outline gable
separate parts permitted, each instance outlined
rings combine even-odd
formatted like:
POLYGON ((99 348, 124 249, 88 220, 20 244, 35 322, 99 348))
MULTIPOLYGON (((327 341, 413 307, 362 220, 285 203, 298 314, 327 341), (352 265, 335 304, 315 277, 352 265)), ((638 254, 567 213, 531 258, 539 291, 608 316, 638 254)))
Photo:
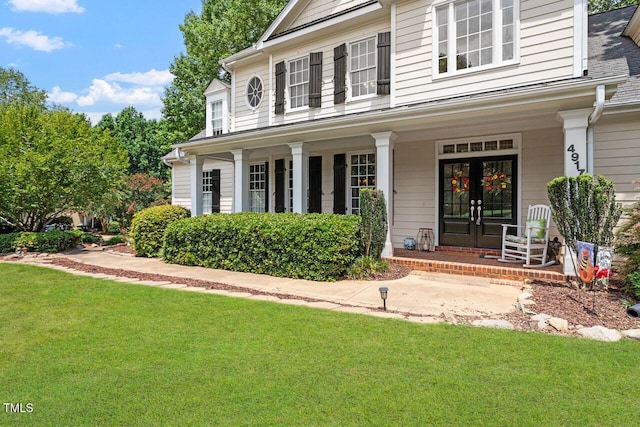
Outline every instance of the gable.
POLYGON ((204 96, 219 92, 227 90, 230 90, 230 86, 226 83, 218 79, 213 79, 212 81, 204 92, 204 96))
POLYGON ((640 47, 640 7, 637 7, 627 26, 624 31, 624 35, 629 37, 640 47))
POLYGON ((299 10, 292 10, 286 19, 277 27, 273 33, 275 35, 279 33, 309 24, 319 19, 327 18, 327 17, 347 11, 352 8, 371 2, 368 0, 307 0, 300 2, 299 10))

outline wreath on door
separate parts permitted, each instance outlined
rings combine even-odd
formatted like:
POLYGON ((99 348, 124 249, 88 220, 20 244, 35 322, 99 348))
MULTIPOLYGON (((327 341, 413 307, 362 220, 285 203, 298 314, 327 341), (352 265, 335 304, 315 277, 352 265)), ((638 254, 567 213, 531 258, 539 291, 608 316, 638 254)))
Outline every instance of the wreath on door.
POLYGON ((451 178, 451 187, 454 194, 458 194, 460 193, 469 191, 469 178, 462 175, 462 172, 458 172, 453 176, 451 178))
POLYGON ((487 176, 483 179, 483 185, 487 192, 494 194, 499 194, 508 187, 511 182, 511 178, 505 173, 501 171, 494 171, 491 175, 487 176))

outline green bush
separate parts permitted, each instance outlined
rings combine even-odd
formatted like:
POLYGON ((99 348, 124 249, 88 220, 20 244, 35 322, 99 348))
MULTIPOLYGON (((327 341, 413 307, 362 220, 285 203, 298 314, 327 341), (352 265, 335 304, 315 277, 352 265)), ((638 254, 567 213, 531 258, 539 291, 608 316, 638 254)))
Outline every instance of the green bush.
POLYGON ((389 262, 369 256, 364 256, 359 258, 351 265, 347 271, 347 276, 349 279, 360 280, 369 279, 375 276, 375 274, 385 272, 389 270, 389 262))
POLYGON ((163 205, 147 208, 135 214, 132 223, 130 235, 132 239, 132 245, 138 256, 145 256, 150 257, 157 256, 162 248, 163 242, 163 236, 168 225, 174 222, 189 217, 189 211, 179 206, 169 205, 163 205))
POLYGON ((235 214, 217 214, 186 219, 167 226, 163 251, 165 260, 172 263, 272 275, 281 277, 302 278, 313 280, 335 280, 343 275, 359 254, 360 248, 360 217, 349 215, 317 214, 296 214, 290 213, 276 214, 239 213, 235 214))
POLYGON ((21 232, 15 240, 15 249, 22 248, 30 252, 40 252, 55 253, 64 251, 74 247, 81 241, 81 233, 74 231, 67 231, 53 230, 48 232, 21 232))
POLYGON ((8 253, 16 251, 16 240, 20 235, 20 233, 10 233, 8 234, 0 234, 0 253, 8 253))
POLYGON ((125 237, 121 235, 116 235, 118 236, 114 236, 108 240, 104 242, 104 245, 111 246, 109 245, 114 245, 124 243, 128 242, 127 241, 127 239, 125 237))
POLYGON ((629 285, 629 289, 633 295, 636 299, 636 300, 640 300, 640 270, 639 270, 632 273, 628 274, 629 285))
POLYGON ((361 228, 361 232, 363 243, 364 255, 376 259, 380 259, 383 250, 386 242, 387 233, 388 229, 386 204, 383 192, 380 190, 368 188, 364 188, 360 190, 360 214, 362 218, 361 228))
POLYGON ((640 201, 636 201, 633 205, 626 209, 626 217, 624 222, 616 234, 616 252, 624 256, 626 260, 622 269, 622 274, 626 276, 634 272, 640 271, 640 201))
POLYGON ((116 235, 120 233, 121 229, 121 225, 119 221, 114 220, 110 222, 109 223, 107 227, 107 234, 109 234, 116 235))
POLYGON ((98 244, 102 242, 102 237, 98 235, 92 233, 86 232, 82 232, 81 239, 82 243, 94 243, 98 244))

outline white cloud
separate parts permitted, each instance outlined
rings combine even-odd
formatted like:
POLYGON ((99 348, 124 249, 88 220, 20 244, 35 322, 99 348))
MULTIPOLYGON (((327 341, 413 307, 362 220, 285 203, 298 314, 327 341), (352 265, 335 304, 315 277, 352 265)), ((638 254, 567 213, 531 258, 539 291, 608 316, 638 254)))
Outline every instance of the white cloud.
POLYGON ((160 96, 161 89, 150 87, 122 87, 117 83, 108 81, 101 79, 94 79, 87 95, 79 97, 76 102, 80 107, 90 106, 100 102, 105 102, 126 105, 135 105, 156 106, 163 105, 160 96))
POLYGON ((152 68, 151 70, 143 73, 136 72, 132 73, 125 73, 115 72, 104 77, 106 81, 127 83, 146 86, 164 86, 172 82, 174 76, 167 70, 163 70, 159 71, 152 68))
POLYGON ((0 30, 0 38, 5 37, 7 44, 15 44, 19 46, 25 46, 33 49, 37 51, 50 52, 72 46, 70 42, 65 42, 61 37, 50 37, 33 30, 25 31, 16 30, 10 27, 2 27, 0 30))
POLYGON ((12 5, 12 10, 18 12, 41 12, 54 14, 65 13, 84 13, 85 9, 77 4, 77 0, 9 0, 9 4, 12 5))
POLYGON ((55 103, 70 103, 76 100, 79 96, 72 92, 63 92, 59 86, 55 86, 50 93, 47 94, 48 100, 55 103))

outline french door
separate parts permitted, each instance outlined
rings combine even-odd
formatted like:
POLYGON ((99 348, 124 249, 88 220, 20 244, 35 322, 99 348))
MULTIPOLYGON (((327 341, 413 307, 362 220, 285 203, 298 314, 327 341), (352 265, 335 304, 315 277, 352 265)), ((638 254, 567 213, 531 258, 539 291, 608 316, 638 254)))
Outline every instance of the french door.
POLYGON ((489 248, 497 248, 501 247, 502 231, 502 224, 516 224, 517 181, 517 156, 496 156, 441 160, 439 164, 440 187, 439 226, 439 245, 489 248))

